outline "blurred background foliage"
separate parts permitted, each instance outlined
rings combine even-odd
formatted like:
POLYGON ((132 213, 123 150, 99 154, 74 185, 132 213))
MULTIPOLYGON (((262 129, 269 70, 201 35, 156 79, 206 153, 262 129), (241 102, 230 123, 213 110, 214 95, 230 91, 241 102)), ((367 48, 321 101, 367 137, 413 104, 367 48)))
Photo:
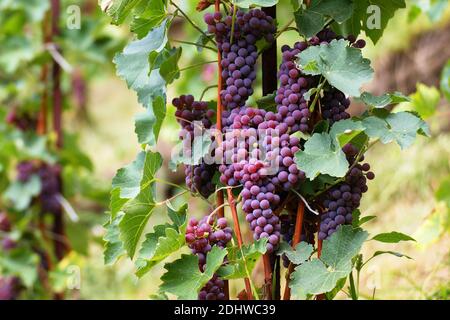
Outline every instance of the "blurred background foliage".
MULTIPOLYGON (((366 227, 371 234, 395 230, 412 235, 418 242, 386 245, 386 249, 405 253, 414 259, 398 259, 388 255, 375 258, 363 273, 361 295, 368 299, 448 299, 450 291, 450 70, 450 9, 446 0, 408 0, 408 8, 399 11, 389 24, 384 36, 376 46, 369 44, 364 50, 366 56, 372 59, 376 73, 375 80, 365 88, 373 93, 400 91, 411 96, 412 101, 397 107, 418 112, 430 123, 433 136, 429 139, 422 138, 411 148, 402 152, 397 145, 374 147, 366 157, 378 177, 369 186, 369 191, 363 199, 362 212, 366 215, 378 215, 366 227)), ((96 299, 146 299, 157 287, 163 267, 158 267, 138 282, 134 275, 132 262, 124 260, 114 266, 104 267, 102 249, 103 224, 106 219, 110 182, 117 169, 134 159, 138 146, 134 132, 134 117, 140 110, 136 97, 116 75, 111 61, 113 54, 121 49, 129 36, 129 30, 110 26, 108 19, 101 11, 96 0, 64 0, 62 7, 65 14, 67 6, 75 4, 81 7, 82 28, 78 30, 62 28, 61 43, 65 58, 72 68, 71 72, 64 72, 67 110, 64 121, 67 138, 62 157, 73 164, 64 169, 65 193, 80 220, 68 225, 68 234, 74 250, 61 264, 61 274, 67 274, 67 266, 78 266, 80 271, 80 288, 69 291, 67 298, 96 299)), ((25 1, 0 0, 0 18, 5 19, 0 25, 0 111, 13 108, 36 110, 41 89, 40 81, 26 67, 35 59, 50 59, 38 42, 39 30, 27 29, 25 22, 34 19, 40 20, 46 9, 39 0, 25 1), (23 35, 17 35, 16 28, 23 28, 23 35)), ((180 94, 189 93, 198 98, 206 87, 215 84, 217 71, 214 63, 184 70, 168 91, 168 101, 180 94)), ((173 107, 168 105, 168 115, 161 131, 158 149, 166 162, 162 174, 164 179, 179 184, 185 182, 182 168, 175 173, 169 171, 167 164, 173 146, 178 139, 178 126, 175 120, 173 107)), ((215 53, 205 49, 198 53, 196 46, 184 45, 180 68, 215 59, 215 53)), ((177 40, 196 41, 197 32, 181 19, 174 22, 169 35, 172 45, 181 45, 177 40)), ((195 12, 196 0, 179 1, 181 7, 199 25, 203 25, 202 14, 195 12)), ((280 27, 285 24, 291 10, 290 0, 280 0, 278 14, 280 27)), ((189 197, 189 215, 200 216, 207 210, 201 202, 189 197)), ((291 44, 298 40, 298 34, 294 31, 285 33, 279 38, 278 45, 291 44)), ((261 82, 259 78, 250 105, 261 96, 261 82)), ((376 249, 370 242, 363 249, 363 254, 369 257, 376 249)), ((355 100, 352 109, 354 116, 362 111, 362 106, 355 100)), ((68 280, 54 272, 54 285, 68 280)), ((217 93, 213 89, 206 92, 205 99, 214 99, 217 93)), ((161 198, 174 191, 160 189, 161 198)), ((162 212, 151 219, 162 220, 162 212)), ((254 271, 263 277, 261 267, 254 271)), ((240 291, 238 283, 232 290, 240 291)))

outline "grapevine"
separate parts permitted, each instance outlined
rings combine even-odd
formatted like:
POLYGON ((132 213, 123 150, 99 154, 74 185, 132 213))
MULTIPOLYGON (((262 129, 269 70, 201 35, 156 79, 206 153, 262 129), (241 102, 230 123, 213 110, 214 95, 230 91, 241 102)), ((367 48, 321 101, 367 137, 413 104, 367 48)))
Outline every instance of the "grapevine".
MULTIPOLYGON (((349 108, 353 98, 361 97, 361 87, 372 78, 373 71, 368 60, 363 58, 362 50, 367 44, 358 34, 348 34, 336 28, 332 6, 322 8, 324 24, 320 28, 308 29, 297 16, 297 28, 291 28, 292 21, 285 26, 277 28, 276 7, 260 8, 257 0, 246 9, 225 1, 215 1, 213 10, 209 1, 200 1, 196 9, 203 13, 203 25, 188 17, 181 6, 170 1, 178 14, 199 33, 204 42, 198 44, 199 50, 207 48, 218 53, 217 70, 218 86, 209 84, 199 97, 187 94, 172 99, 172 105, 176 108, 175 117, 180 126, 180 141, 182 152, 171 164, 174 169, 180 164, 184 165, 185 182, 192 195, 207 201, 212 213, 198 220, 191 218, 186 229, 185 242, 197 259, 199 272, 211 275, 199 284, 196 293, 188 294, 176 288, 183 286, 172 281, 172 270, 187 262, 185 255, 175 262, 164 264, 167 272, 162 278, 161 294, 171 293, 181 298, 206 300, 229 299, 228 282, 235 279, 244 279, 245 289, 238 297, 261 299, 281 298, 279 255, 285 268, 286 282, 283 299, 289 299, 300 290, 322 299, 328 291, 311 288, 305 285, 312 274, 305 275, 303 269, 309 267, 313 253, 321 260, 324 250, 345 238, 359 249, 368 235, 359 225, 359 210, 363 194, 369 190, 368 182, 376 177, 363 156, 370 147, 381 139, 380 133, 370 128, 372 121, 387 121, 380 112, 369 103, 364 116, 352 118, 349 108), (247 260, 250 255, 262 257, 264 270, 264 284, 259 294, 251 273, 255 265, 247 260), (259 95, 255 89, 261 55, 263 68, 264 105, 250 105, 251 98, 259 95), (299 40, 292 44, 284 43, 277 54, 276 46, 281 34, 293 30, 299 31, 299 40), (241 226, 245 219, 254 241, 245 243, 241 226), (217 100, 204 101, 207 91, 217 87, 217 100), (208 257, 217 257, 220 250, 223 257, 215 261, 216 268, 211 272, 208 257), (226 221, 226 206, 230 209, 232 226, 226 221), (274 54, 281 57, 278 71, 274 54), (198 149, 198 143, 207 141, 206 147, 198 149)), ((173 65, 171 72, 163 60, 159 70, 150 70, 149 79, 159 74, 168 86, 182 75, 182 71, 200 66, 202 62, 183 68, 173 65)), ((125 50, 115 62, 123 78, 140 94, 147 90, 145 82, 136 87, 132 77, 124 72, 131 61, 125 50)), ((119 230, 125 235, 131 231, 120 226, 134 217, 132 212, 123 207, 124 215, 111 215, 110 225, 119 223, 119 230)), ((144 107, 157 111, 155 104, 168 99, 163 89, 163 95, 154 95, 150 104, 144 102, 144 107)), ((158 152, 146 151, 145 158, 153 168, 160 165, 158 152)), ((412 134, 427 134, 429 128, 418 118, 419 127, 413 128, 412 134)), ((317 5, 308 1, 294 14, 300 16, 309 14, 309 6, 317 5)), ((155 170, 147 171, 144 164, 143 179, 153 185, 155 170)), ((151 29, 148 35, 163 40, 164 29, 151 29)), ((167 61, 179 61, 180 57, 156 50, 152 54, 168 55, 167 61)), ((137 241, 125 249, 132 258, 137 241)), ((416 117, 416 115, 396 113, 389 117, 416 117)), ((182 45, 196 45, 193 41, 173 41, 182 45)), ((133 203, 133 197, 120 197, 124 203, 133 203)), ((155 146, 154 142, 146 142, 150 149, 155 146)), ((170 41, 162 40, 161 45, 170 45, 170 41)), ((402 96, 398 93, 395 101, 402 101, 402 96)), ((345 19, 353 17, 350 9, 345 19)), ((120 184, 113 182, 113 187, 120 188, 120 184)), ((326 289, 331 292, 337 283, 326 289)), ((133 238, 138 239, 142 234, 134 234, 133 238)), ((146 257, 150 262, 157 257, 146 257)), ((357 251, 352 253, 350 259, 357 255, 357 251)))

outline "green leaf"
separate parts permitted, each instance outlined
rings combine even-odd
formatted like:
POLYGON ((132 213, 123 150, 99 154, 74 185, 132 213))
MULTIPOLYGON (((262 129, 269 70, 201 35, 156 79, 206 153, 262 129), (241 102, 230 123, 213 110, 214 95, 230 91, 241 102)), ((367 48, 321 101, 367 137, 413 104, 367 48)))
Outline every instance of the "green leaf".
POLYGON ((21 182, 17 180, 11 183, 3 196, 14 204, 15 209, 19 210, 19 211, 27 209, 31 203, 32 199, 40 194, 41 188, 41 181, 38 175, 32 175, 29 180, 25 182, 21 182))
POLYGON ((418 134, 429 136, 430 134, 428 125, 419 117, 412 113, 408 112, 399 112, 397 113, 379 113, 378 116, 370 116, 364 119, 363 120, 363 124, 366 128, 365 133, 372 138, 379 138, 382 143, 385 144, 395 141, 399 144, 402 149, 406 149, 413 144, 418 134))
POLYGON ((164 98, 157 96, 153 102, 153 108, 148 109, 143 113, 141 113, 135 116, 135 132, 138 137, 138 142, 141 144, 156 145, 157 140, 164 120, 166 115, 166 104, 164 98))
POLYGON ((408 102, 412 100, 408 97, 399 92, 397 92, 390 94, 385 94, 381 96, 375 96, 370 93, 366 92, 365 92, 363 93, 362 93, 360 98, 362 102, 372 108, 383 108, 392 104, 396 104, 404 102, 408 102))
POLYGON ((359 222, 359 226, 360 226, 372 220, 378 218, 375 216, 364 216, 366 217, 362 217, 359 222))
POLYGON ((20 36, 12 36, 2 40, 2 52, 0 56, 0 66, 1 70, 7 74, 11 74, 15 72, 19 67, 26 65, 26 63, 32 60, 38 52, 36 48, 34 48, 32 42, 28 38, 20 36))
POLYGON ((125 249, 124 251, 123 243, 120 238, 120 232, 119 225, 123 217, 123 214, 119 214, 113 219, 107 222, 104 226, 106 232, 103 239, 104 241, 104 261, 105 265, 111 265, 115 263, 121 256, 125 254, 125 249))
POLYGON ((442 92, 447 100, 448 101, 450 101, 450 61, 448 61, 442 72, 440 84, 440 88, 442 92))
POLYGON ((411 106, 413 111, 417 112, 423 120, 429 118, 434 115, 439 105, 441 97, 440 93, 438 89, 434 87, 429 87, 423 84, 417 84, 417 92, 411 95, 411 101, 409 105, 411 106))
POLYGON ((308 261, 296 267, 294 272, 291 275, 290 287, 294 295, 309 294, 316 294, 328 292, 337 286, 338 281, 348 276, 352 269, 352 260, 359 252, 363 243, 368 237, 368 233, 360 229, 354 229, 350 226, 341 226, 331 237, 323 242, 323 248, 321 258, 308 261))
POLYGON ((344 177, 348 170, 349 164, 344 153, 333 137, 326 133, 320 134, 316 133, 305 143, 304 150, 298 151, 295 155, 295 161, 299 169, 305 172, 307 178, 314 179, 319 173, 337 177, 344 177))
POLYGON ((392 232, 379 234, 373 237, 372 240, 374 240, 385 243, 397 243, 401 241, 416 241, 416 240, 409 236, 399 232, 394 231, 392 232))
POLYGON ((276 92, 274 92, 265 96, 264 96, 256 101, 258 108, 263 109, 267 111, 275 111, 276 109, 275 96, 276 98, 276 92))
POLYGON ((36 266, 38 265, 40 260, 37 254, 26 249, 18 248, 19 249, 14 249, 7 255, 0 255, 0 269, 5 273, 19 277, 23 282, 26 287, 32 287, 38 279, 38 270, 36 266))
POLYGON ((294 13, 295 21, 300 33, 301 34, 308 38, 316 34, 323 29, 328 19, 332 19, 340 23, 344 22, 351 17, 353 10, 353 4, 351 0, 312 0, 309 6, 305 8, 301 8, 294 13))
MULTIPOLYGON (((161 124, 165 116, 166 82, 162 77, 158 68, 164 61, 160 61, 155 65, 150 63, 150 56, 152 52, 159 52, 164 49, 167 42, 166 31, 166 21, 158 27, 149 32, 147 36, 142 39, 132 42, 124 49, 122 53, 116 55, 114 59, 117 70, 117 74, 127 82, 128 87, 137 92, 138 100, 147 110, 149 114, 147 117, 152 116, 155 118, 154 123, 155 128, 148 131, 153 132, 153 136, 143 140, 148 140, 151 146, 155 146, 159 133, 161 124)), ((140 140, 143 134, 140 134, 140 140)))
POLYGON ((162 165, 162 156, 158 153, 146 152, 143 177, 141 183, 141 188, 140 192, 136 197, 125 204, 123 208, 124 216, 119 225, 121 233, 120 237, 128 254, 131 259, 133 258, 139 241, 149 219, 155 208, 154 192, 153 187, 154 176, 157 171, 162 165))
POLYGON ((227 251, 216 246, 214 246, 207 256, 206 268, 204 272, 200 272, 198 264, 198 257, 194 255, 182 255, 180 259, 165 265, 166 273, 161 278, 163 283, 160 287, 160 292, 166 292, 176 295, 178 299, 189 300, 197 300, 199 291, 212 278, 214 274, 222 264, 227 252, 227 251))
POLYGON ((152 269, 152 267, 159 263, 180 249, 185 245, 185 233, 187 221, 186 216, 187 205, 183 205, 179 210, 175 211, 172 208, 168 207, 168 216, 173 220, 173 225, 168 224, 156 226, 154 228, 154 232, 146 235, 146 239, 143 243, 136 262, 137 270, 136 274, 139 278, 143 276, 152 269))
POLYGON ((347 278, 341 278, 337 283, 334 289, 330 291, 325 294, 327 300, 333 300, 336 296, 344 287, 347 280, 347 278))
POLYGON ((351 119, 342 120, 337 122, 333 124, 332 128, 330 130, 330 135, 335 138, 339 141, 339 145, 342 147, 352 141, 358 135, 365 130, 365 128, 360 121, 355 121, 351 119))
POLYGON ((278 0, 235 0, 234 3, 236 5, 241 8, 248 8, 251 6, 270 7, 275 5, 280 1, 278 0))
POLYGON ((140 152, 135 160, 130 164, 118 170, 115 176, 112 181, 112 187, 115 192, 115 200, 117 200, 117 189, 120 190, 120 198, 125 199, 129 199, 134 197, 139 194, 140 190, 143 173, 144 165, 146 154, 145 152, 140 152))
POLYGON ((394 15, 397 10, 406 7, 405 0, 392 0, 388 1, 382 0, 359 0, 354 2, 355 8, 352 18, 347 22, 350 27, 348 31, 356 36, 359 35, 360 31, 364 30, 367 36, 375 43, 380 39, 389 21, 394 15), (373 9, 375 10, 368 10, 373 9))
POLYGON ((141 1, 142 0, 100 0, 100 3, 103 9, 106 5, 106 12, 112 19, 112 23, 118 25, 122 24, 124 21, 141 1))
POLYGON ((167 15, 166 8, 166 0, 150 0, 145 2, 145 8, 135 15, 130 25, 131 31, 137 34, 138 39, 145 37, 149 31, 156 27, 160 26, 165 19, 167 15))
POLYGON ((262 255, 266 253, 267 247, 267 238, 263 238, 249 245, 244 245, 241 249, 237 247, 230 247, 228 250, 227 261, 227 265, 223 266, 219 269, 217 273, 224 279, 237 279, 247 277, 248 273, 251 274, 257 262, 262 255))
POLYGON ((171 50, 171 53, 169 57, 164 61, 161 64, 159 71, 162 77, 165 81, 168 84, 172 83, 175 79, 178 79, 180 75, 180 71, 178 65, 178 63, 182 53, 182 47, 180 47, 173 50, 171 50))
POLYGON ((277 255, 281 255, 285 254, 289 261, 297 265, 301 264, 308 260, 314 251, 314 249, 312 245, 305 242, 302 242, 298 243, 294 250, 290 245, 285 242, 283 242, 280 246, 280 248, 277 255))
POLYGON ((307 74, 314 75, 321 75, 332 85, 347 95, 356 97, 360 97, 360 89, 363 84, 371 80, 373 76, 373 70, 370 65, 370 60, 362 58, 361 50, 347 46, 350 44, 345 40, 334 40, 329 44, 323 44, 319 46, 311 46, 298 55, 300 68, 307 74))
POLYGON ((398 252, 390 251, 377 251, 373 254, 372 258, 373 258, 380 255, 387 254, 393 255, 400 258, 403 257, 408 258, 406 259, 414 260, 409 256, 398 252))

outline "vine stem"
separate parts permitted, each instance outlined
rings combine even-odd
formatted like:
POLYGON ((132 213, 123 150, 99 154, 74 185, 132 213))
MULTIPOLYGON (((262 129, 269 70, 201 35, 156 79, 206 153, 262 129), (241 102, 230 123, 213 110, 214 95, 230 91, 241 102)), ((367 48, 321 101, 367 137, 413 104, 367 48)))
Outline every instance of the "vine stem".
POLYGON ((211 60, 213 61, 209 61, 197 63, 183 68, 179 69, 180 72, 184 71, 197 67, 208 64, 210 64, 218 62, 218 60, 211 60))
MULTIPOLYGON (((276 37, 270 47, 263 51, 262 56, 262 87, 263 95, 267 95, 277 90, 278 85, 277 76, 278 67, 277 62, 277 40, 276 37)), ((279 260, 279 257, 272 253, 263 255, 265 282, 265 299, 272 299, 272 291, 274 300, 280 300, 280 268, 275 268, 279 260), (272 276, 274 270, 276 271, 275 276, 272 276), (271 289, 274 284, 275 286, 274 290, 271 289)), ((266 15, 271 17, 276 21, 276 5, 264 8, 262 10, 266 15)))
MULTIPOLYGON (((293 238, 292 243, 292 247, 294 250, 298 243, 300 243, 304 217, 304 213, 305 207, 304 203, 300 201, 298 204, 296 220, 295 229, 293 238)), ((294 264, 290 262, 288 269, 288 271, 286 277, 286 282, 283 300, 290 300, 291 292, 290 288, 289 287, 289 282, 291 273, 294 271, 294 264)))
POLYGON ((210 41, 215 44, 215 41, 209 36, 196 24, 192 21, 189 17, 176 3, 171 0, 170 1, 170 2, 183 16, 192 26, 210 41))
MULTIPOLYGON (((222 111, 221 92, 223 84, 222 73, 222 66, 221 64, 222 58, 220 50, 217 50, 218 54, 217 63, 218 61, 218 72, 217 95, 217 107, 216 114, 217 112, 216 121, 216 126, 219 131, 222 132, 222 111)), ((219 218, 223 218, 225 216, 224 203, 224 190, 218 190, 216 194, 217 205, 218 209, 217 214, 219 218)), ((229 283, 227 279, 224 283, 224 287, 225 299, 230 300, 229 293, 229 283)), ((215 0, 215 12, 220 12, 220 0, 215 0)), ((202 94, 202 99, 206 90, 202 94)), ((219 139, 221 139, 221 135, 219 135, 219 139)), ((220 145, 222 141, 218 141, 220 145)))
MULTIPOLYGON (((52 97, 53 117, 53 129, 56 134, 56 147, 61 150, 63 146, 62 115, 63 96, 61 86, 61 66, 53 59, 52 70, 53 93, 52 97)), ((51 32, 49 37, 49 41, 53 41, 53 38, 59 36, 60 32, 59 27, 59 21, 61 9, 60 6, 60 0, 51 0, 51 32)), ((57 214, 54 214, 53 228, 53 232, 65 238, 63 213, 62 211, 57 214)), ((55 254, 58 260, 62 260, 69 249, 69 246, 66 238, 66 241, 60 241, 54 242, 54 246, 55 254)), ((62 186, 61 176, 59 176, 60 184, 62 186)), ((55 50, 60 50, 57 46, 55 50)), ((59 191, 62 195, 62 190, 59 191)))
MULTIPOLYGON (((238 244, 238 248, 241 249, 243 244, 242 236, 240 228, 239 220, 236 207, 236 202, 232 193, 232 189, 227 189, 227 191, 228 201, 230 206, 234 224, 235 232, 237 239, 238 244)), ((253 300, 253 298, 251 286, 250 281, 248 277, 245 277, 244 279, 247 295, 248 300, 253 300)))
POLYGON ((185 44, 192 45, 194 46, 203 48, 208 49, 214 52, 216 52, 218 51, 214 48, 210 46, 205 45, 198 43, 196 43, 188 41, 181 40, 175 39, 170 39, 171 42, 175 42, 185 44))

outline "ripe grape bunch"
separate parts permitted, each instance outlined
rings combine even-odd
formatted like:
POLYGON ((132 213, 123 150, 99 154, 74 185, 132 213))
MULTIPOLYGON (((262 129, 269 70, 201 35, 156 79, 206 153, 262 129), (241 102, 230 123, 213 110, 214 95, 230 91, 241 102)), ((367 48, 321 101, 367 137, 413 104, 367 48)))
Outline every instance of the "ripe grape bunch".
POLYGON ((370 165, 366 163, 361 164, 360 162, 365 160, 363 156, 358 157, 359 151, 355 146, 348 144, 342 148, 348 160, 352 165, 350 170, 346 176, 344 181, 338 184, 327 191, 322 201, 322 205, 325 209, 325 213, 321 217, 319 236, 319 240, 324 240, 334 233, 340 225, 351 224, 353 219, 352 212, 360 206, 362 194, 368 191, 367 180, 373 180, 375 177, 374 173, 370 171, 370 165))
MULTIPOLYGON (((210 129, 214 126, 211 121, 215 114, 214 110, 208 110, 208 104, 205 102, 194 101, 194 97, 191 95, 183 95, 178 98, 174 98, 172 104, 177 108, 175 115, 182 128, 179 136, 183 141, 185 149, 189 151, 191 150, 192 144, 194 138, 195 132, 206 129, 210 129)), ((199 192, 203 197, 208 198, 215 190, 215 185, 211 182, 217 167, 203 162, 196 165, 186 165, 185 168, 186 184, 193 194, 199 192)))
MULTIPOLYGON (((209 215, 204 217, 198 222, 195 218, 190 219, 189 223, 186 230, 186 241, 193 254, 197 255, 199 259, 199 267, 202 272, 206 266, 206 256, 208 252, 210 252, 213 246, 217 246, 224 249, 229 241, 230 242, 232 238, 232 229, 228 225, 226 218, 220 218, 216 220, 213 216, 209 215)), ((225 300, 225 295, 224 290, 225 286, 224 281, 215 274, 202 289, 198 295, 199 300, 225 300)))
POLYGON ((222 19, 222 14, 218 12, 213 14, 209 13, 205 14, 204 19, 208 27, 208 32, 214 34, 218 45, 218 48, 222 55, 221 65, 223 70, 221 75, 226 84, 220 94, 224 107, 230 110, 236 108, 244 106, 247 100, 253 93, 253 83, 256 78, 255 64, 258 57, 258 53, 256 43, 263 38, 271 44, 274 40, 274 36, 276 29, 273 18, 266 15, 261 9, 253 9, 246 12, 239 10, 236 11, 235 22, 233 27, 233 17, 229 15, 222 19))

